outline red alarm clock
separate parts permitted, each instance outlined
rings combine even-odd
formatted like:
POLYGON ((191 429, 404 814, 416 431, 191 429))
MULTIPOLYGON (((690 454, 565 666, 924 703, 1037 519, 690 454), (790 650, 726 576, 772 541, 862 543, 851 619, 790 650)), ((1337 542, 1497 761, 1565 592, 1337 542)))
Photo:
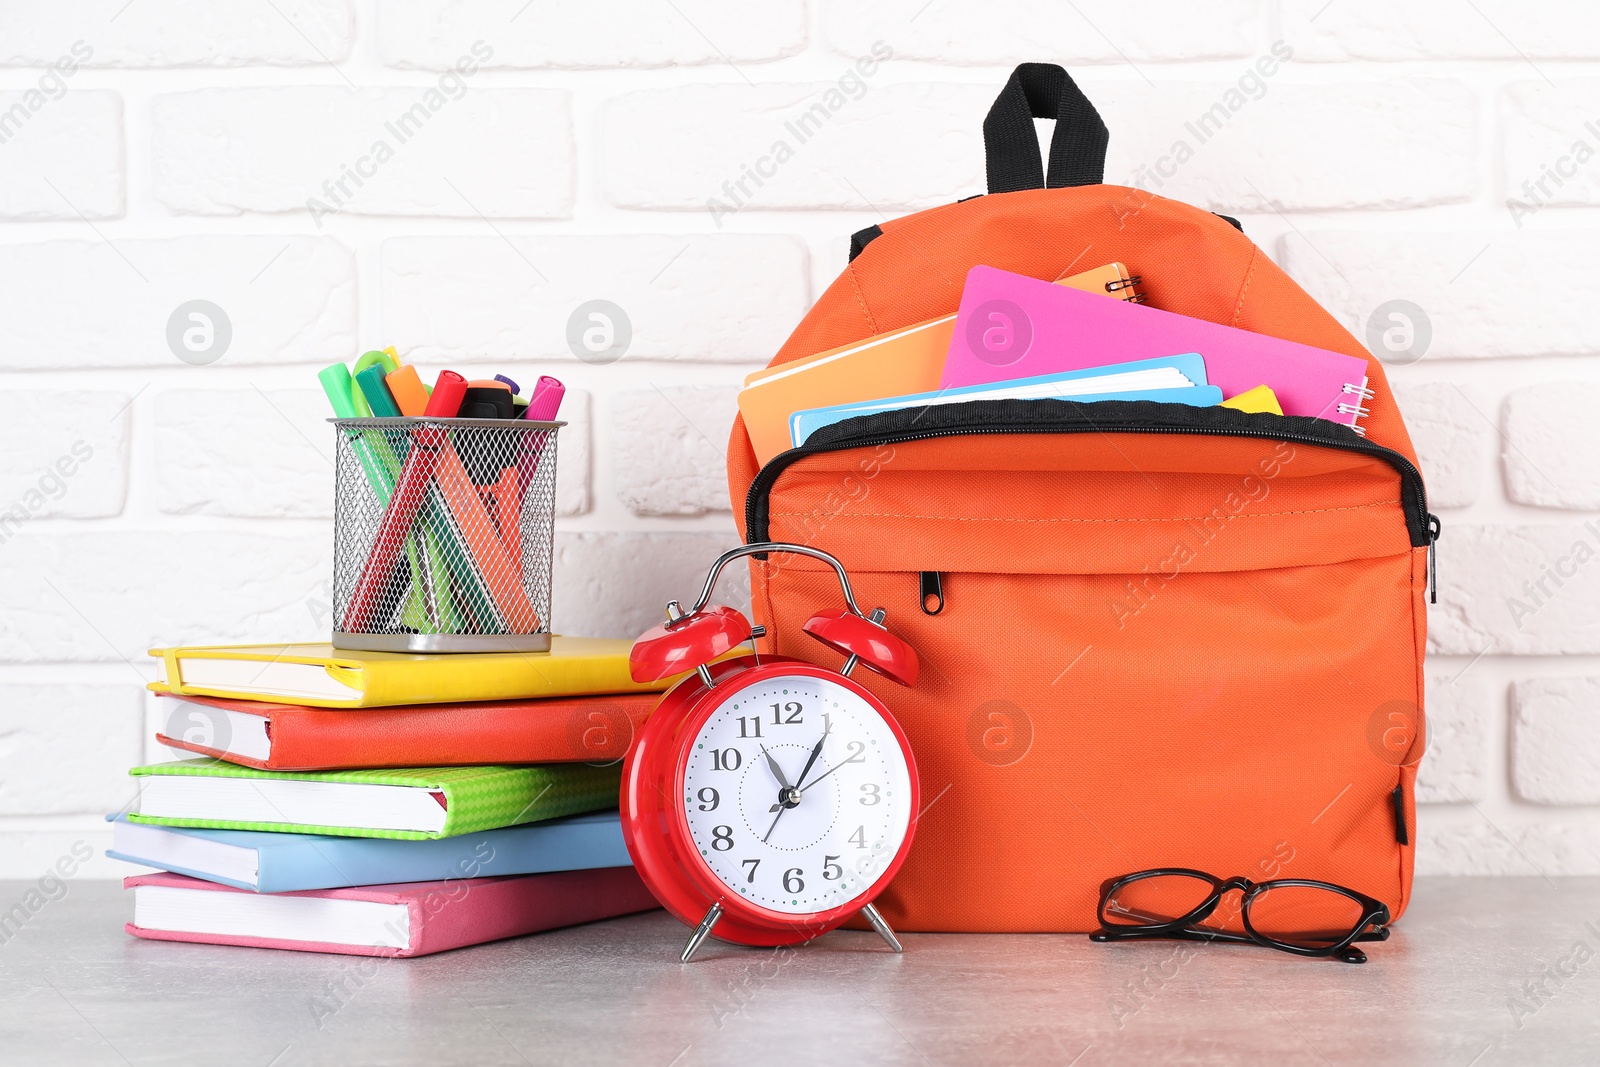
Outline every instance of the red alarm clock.
POLYGON ((905 734, 881 701, 850 676, 860 664, 902 685, 913 685, 919 672, 916 652, 885 628, 882 608, 865 615, 857 605, 841 562, 821 550, 793 544, 760 543, 729 551, 717 560, 693 609, 684 614, 676 600, 667 606, 668 621, 639 637, 630 654, 631 677, 642 682, 694 670, 669 690, 647 722, 626 759, 621 803, 624 837, 641 878, 669 911, 695 930, 681 956, 686 963, 708 936, 755 947, 809 941, 860 913, 897 953, 901 943, 871 903, 897 873, 910 849, 920 796, 915 761, 905 734), (718 659, 763 632, 732 607, 707 606, 719 574, 729 562, 748 555, 773 552, 805 555, 831 565, 838 577, 846 607, 819 612, 803 626, 806 632, 845 658, 836 670, 786 656, 756 654, 718 659))

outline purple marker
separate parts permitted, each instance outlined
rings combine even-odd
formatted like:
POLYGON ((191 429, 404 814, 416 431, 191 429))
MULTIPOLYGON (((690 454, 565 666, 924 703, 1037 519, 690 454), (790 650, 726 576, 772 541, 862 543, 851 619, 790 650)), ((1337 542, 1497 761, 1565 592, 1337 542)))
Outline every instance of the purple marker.
POLYGON ((516 382, 507 376, 500 374, 496 374, 493 379, 502 383, 508 386, 514 395, 520 393, 520 389, 516 382))

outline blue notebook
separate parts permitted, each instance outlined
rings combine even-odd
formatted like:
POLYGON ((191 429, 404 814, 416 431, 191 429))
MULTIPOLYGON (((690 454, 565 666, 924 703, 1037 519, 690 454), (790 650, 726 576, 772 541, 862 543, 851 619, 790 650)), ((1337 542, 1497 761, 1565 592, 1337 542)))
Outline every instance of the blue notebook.
POLYGON ((1220 389, 1208 385, 1203 357, 1195 352, 1177 355, 991 383, 797 411, 790 416, 791 444, 796 448, 818 429, 847 419, 906 408, 989 399, 1013 398, 1017 392, 1027 392, 1026 399, 1062 399, 1083 402, 1110 400, 1144 400, 1212 407, 1225 399, 1220 389), (1104 377, 1165 371, 1176 371, 1175 377, 1193 384, 1185 388, 1150 388, 1134 390, 1110 390, 1092 393, 1072 393, 1066 385, 1104 377))
POLYGON ((248 890, 271 893, 395 883, 631 866, 617 811, 613 810, 433 840, 394 840, 255 831, 197 829, 133 823, 115 817, 110 857, 248 890))

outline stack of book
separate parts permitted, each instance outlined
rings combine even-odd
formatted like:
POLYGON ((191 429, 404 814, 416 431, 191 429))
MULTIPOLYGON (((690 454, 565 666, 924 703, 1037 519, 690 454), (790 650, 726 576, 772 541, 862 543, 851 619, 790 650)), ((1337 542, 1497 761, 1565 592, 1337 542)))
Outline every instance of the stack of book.
POLYGON ((413 956, 651 909, 658 906, 631 866, 616 813, 622 757, 666 682, 640 686, 629 678, 626 641, 555 638, 551 653, 429 656, 334 650, 329 645, 221 646, 152 650, 163 662, 158 743, 201 757, 133 768, 140 794, 129 812, 115 818, 111 856, 162 871, 125 879, 135 901, 129 933, 143 938, 385 956, 413 956))

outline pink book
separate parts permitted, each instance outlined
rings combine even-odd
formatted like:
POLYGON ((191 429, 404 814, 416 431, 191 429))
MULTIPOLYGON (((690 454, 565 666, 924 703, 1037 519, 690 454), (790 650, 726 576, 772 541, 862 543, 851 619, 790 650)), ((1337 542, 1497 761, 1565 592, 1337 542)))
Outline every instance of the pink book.
POLYGON ((402 957, 417 956, 649 910, 659 906, 631 866, 518 876, 473 878, 275 894, 259 894, 176 874, 160 873, 125 878, 125 887, 134 891, 135 919, 124 927, 128 934, 149 939, 359 955, 402 957))
POLYGON ((1230 398, 1262 384, 1272 387, 1285 414, 1317 417, 1353 426, 1367 411, 1366 360, 1125 301, 1121 301, 982 265, 969 270, 941 383, 943 388, 975 385, 1191 352, 1203 356, 1209 382, 1230 398))

